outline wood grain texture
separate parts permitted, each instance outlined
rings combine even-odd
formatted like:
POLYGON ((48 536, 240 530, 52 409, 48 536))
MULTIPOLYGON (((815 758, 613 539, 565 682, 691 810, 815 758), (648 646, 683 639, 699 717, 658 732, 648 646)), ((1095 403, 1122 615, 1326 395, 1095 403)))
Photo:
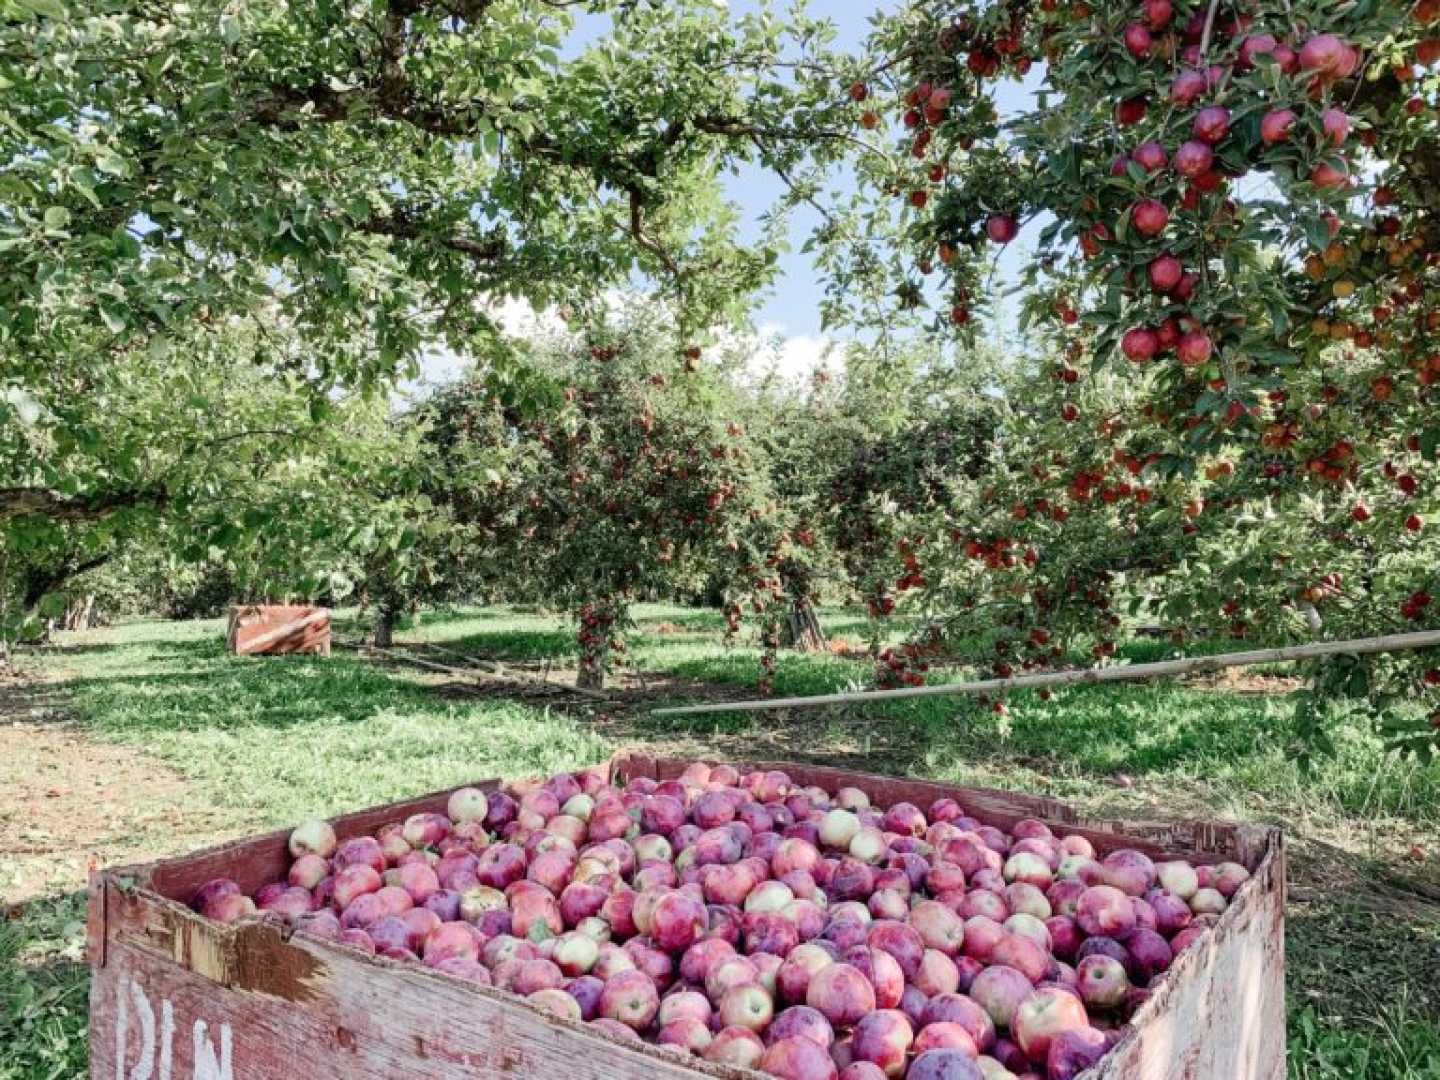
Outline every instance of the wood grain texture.
POLYGON ((373 957, 333 943, 287 934, 279 924, 261 920, 227 927, 206 922, 174 903, 136 889, 126 893, 111 889, 107 895, 112 935, 106 964, 96 971, 91 994, 92 1078, 160 1079, 159 1060, 169 1052, 172 1079, 222 1076, 224 1046, 228 1044, 231 1080, 262 1078, 410 1078, 509 1077, 596 1080, 624 1077, 740 1079, 742 1072, 690 1061, 650 1046, 617 1041, 588 1026, 559 1020, 510 995, 465 983, 417 965, 373 957), (173 1021, 168 1039, 162 1021, 167 1009, 173 1021), (210 1045, 195 1033, 201 1023, 210 1045))
MULTIPOLYGON (((286 830, 160 863, 105 871, 91 879, 88 939, 95 975, 91 1000, 92 1080, 239 1080, 493 1077, 576 1080, 752 1076, 645 1046, 616 1041, 592 1028, 555 1019, 510 995, 460 982, 414 964, 394 962, 291 932, 276 921, 262 918, 225 926, 202 919, 186 906, 196 887, 216 877, 231 877, 249 891, 282 875, 289 862, 286 830)), ((793 764, 758 762, 738 767, 785 770, 796 783, 859 787, 881 808, 903 800, 927 807, 935 798, 950 797, 985 822, 1007 828, 1023 817, 1037 817, 1090 838, 1101 852, 1127 847, 1204 862, 1238 860, 1254 872, 1216 928, 1183 956, 1136 1018, 1135 1028, 1100 1065, 1095 1080, 1280 1080, 1284 1075, 1284 849, 1277 829, 1209 822, 1135 822, 1087 818, 1054 799, 793 764)), ((400 803, 361 811, 332 821, 342 840, 418 812, 444 809, 448 790, 400 803)), ((677 777, 688 762, 623 753, 592 770, 617 780, 677 777)), ((535 787, 534 780, 503 785, 516 793, 535 787)))
POLYGON ((331 648, 331 612, 327 609, 308 606, 282 605, 245 605, 231 608, 227 630, 227 647, 234 655, 262 655, 307 654, 329 656, 331 648))
POLYGON ((1286 1075, 1286 1027, 1284 955, 1285 854, 1278 832, 1251 880, 1243 886, 1213 932, 1203 936, 1177 960, 1150 1000, 1136 1014, 1131 1032, 1097 1068, 1095 1080, 1210 1080, 1282 1080, 1286 1075))

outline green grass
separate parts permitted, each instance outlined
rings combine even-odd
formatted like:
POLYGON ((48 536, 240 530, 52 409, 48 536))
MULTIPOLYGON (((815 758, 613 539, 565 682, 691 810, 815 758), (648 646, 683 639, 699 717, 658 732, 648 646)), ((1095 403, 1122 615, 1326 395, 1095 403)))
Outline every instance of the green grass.
POLYGON ((1418 1016, 1403 998, 1382 1005, 1367 1022, 1357 1025, 1324 1017, 1310 1006, 1292 1010, 1288 1026, 1288 1074, 1294 1080, 1329 1080, 1333 1078, 1400 1078, 1404 1080, 1437 1080, 1440 1076, 1440 1034, 1435 1025, 1418 1016))
POLYGON ((340 652, 328 659, 301 657, 238 660, 225 654, 221 623, 204 621, 182 624, 141 624, 127 630, 109 647, 59 661, 76 672, 65 684, 70 710, 95 734, 143 748, 193 780, 212 806, 238 810, 259 826, 378 803, 487 776, 544 773, 593 761, 609 753, 605 742, 577 720, 508 701, 439 697, 430 689, 340 652))
MULTIPOLYGON (((1007 719, 951 697, 846 710, 662 720, 637 709, 605 720, 513 701, 448 696, 400 671, 378 668, 342 651, 328 659, 237 660, 224 655, 218 622, 152 623, 125 626, 44 658, 66 712, 91 737, 128 744, 180 772, 197 803, 217 810, 235 834, 394 799, 485 775, 528 775, 601 759, 622 743, 642 742, 681 752, 829 760, 874 769, 1059 795, 1090 809, 1139 816, 1219 816, 1281 822, 1291 838, 1293 892, 1288 924, 1290 1075, 1302 1079, 1440 1080, 1440 906, 1404 853, 1413 842, 1440 851, 1440 770, 1394 759, 1357 720, 1340 727, 1337 754, 1304 772, 1292 754, 1292 701, 1285 696, 1241 695, 1166 683, 1076 688, 1050 699, 1014 698, 1007 719)), ((80 1076, 84 1058, 84 971, 75 965, 77 902, 62 895, 29 905, 19 919, 0 925, 0 1079, 80 1076)), ((753 685, 758 654, 751 645, 723 646, 718 612, 646 604, 637 610, 631 653, 635 667, 680 681, 677 696, 703 696, 703 684, 753 685)), ((571 628, 563 619, 531 609, 429 611, 400 637, 503 660, 571 666, 571 628)), ((777 693, 802 695, 865 685, 869 665, 835 657, 784 654, 776 678, 777 693)), ((855 612, 825 612, 826 632, 858 641, 863 621, 855 612)), ((1171 652, 1164 642, 1127 643, 1127 659, 1156 659, 1171 652)))
POLYGON ((89 979, 84 963, 84 896, 74 895, 33 902, 15 919, 0 921, 0 1080, 54 1080, 88 1075, 87 1002, 89 979))
MULTIPOLYGON (((1124 775, 1158 784, 1172 780, 1203 792, 1217 813, 1282 820, 1298 808, 1309 814, 1340 814, 1372 825, 1387 816, 1440 824, 1440 770, 1385 755, 1382 742, 1356 717, 1336 729, 1337 753, 1303 770, 1294 751, 1293 699, 1281 696, 1227 694, 1164 681, 1062 689, 1047 702, 1032 693, 1012 696, 1008 722, 960 697, 939 697, 798 717, 807 733, 820 726, 823 747, 843 733, 866 755, 884 751, 897 764, 945 779, 1032 789, 1041 784, 1069 797, 1082 796, 1096 778, 1124 775)), ((752 645, 720 646, 718 613, 663 605, 639 605, 631 647, 633 666, 699 683, 753 687, 760 652, 752 645), (662 622, 681 628, 681 633, 656 633, 662 622)), ((515 660, 550 658, 568 664, 573 646, 568 625, 558 616, 496 608, 426 615, 404 640, 433 642, 461 652, 515 660)), ((837 657, 782 654, 774 681, 777 696, 798 696, 866 688, 869 665, 837 657)), ((692 720, 643 724, 646 735, 702 738, 774 731, 774 715, 729 713, 692 720)), ((859 641, 865 620, 859 611, 825 611, 826 633, 859 641)), ((1147 639, 1127 642, 1120 652, 1128 660, 1142 663, 1176 655, 1168 642, 1147 639)), ((1236 643, 1206 642, 1187 652, 1224 652, 1236 643)), ((1286 665, 1266 665, 1255 673, 1288 674, 1286 665)))

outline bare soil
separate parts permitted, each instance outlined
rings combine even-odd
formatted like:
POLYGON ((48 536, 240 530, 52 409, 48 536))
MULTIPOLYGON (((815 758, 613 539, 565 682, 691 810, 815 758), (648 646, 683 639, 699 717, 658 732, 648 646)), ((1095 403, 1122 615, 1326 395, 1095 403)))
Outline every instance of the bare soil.
POLYGON ((1232 668, 1210 674, 1187 677, 1183 681, 1185 686, 1196 690, 1253 695, 1287 695, 1305 689, 1308 680, 1293 677, 1253 674, 1242 668, 1232 668))
POLYGON ((74 727, 37 684, 10 680, 0 687, 0 855, 0 912, 40 896, 83 887, 91 866, 146 861, 162 855, 206 846, 234 832, 238 823, 221 821, 173 770, 135 750, 93 740, 74 727))

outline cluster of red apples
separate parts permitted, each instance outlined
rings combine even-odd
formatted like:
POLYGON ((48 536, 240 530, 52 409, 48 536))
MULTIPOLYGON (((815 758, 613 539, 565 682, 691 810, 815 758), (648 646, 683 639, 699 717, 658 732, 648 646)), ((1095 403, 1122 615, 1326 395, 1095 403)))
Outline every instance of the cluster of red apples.
POLYGON ((507 791, 456 790, 445 813, 421 813, 342 843, 326 822, 309 821, 292 832, 288 877, 246 896, 233 880, 210 881, 192 900, 202 915, 225 922, 256 915, 292 920, 297 930, 519 995, 557 1016, 666 1050, 792 1080, 1000 1080, 1068 1080, 1101 1060, 1179 955, 1215 923, 1249 875, 1243 866, 1159 862, 1128 848, 1101 855, 1083 835, 1057 835, 1040 820, 1018 820, 1008 832, 977 820, 952 799, 876 808, 859 789, 801 787, 782 772, 750 772, 695 762, 676 780, 635 779, 618 789, 596 771, 562 775, 507 791))

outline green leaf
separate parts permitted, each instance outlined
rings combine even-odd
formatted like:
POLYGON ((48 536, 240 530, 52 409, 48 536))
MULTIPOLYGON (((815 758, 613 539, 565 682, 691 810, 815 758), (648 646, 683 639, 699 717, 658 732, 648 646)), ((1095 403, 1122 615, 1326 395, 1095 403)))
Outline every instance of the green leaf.
POLYGON ((1440 426, 1424 429, 1419 436, 1419 444, 1421 455, 1432 462, 1440 460, 1440 426))
POLYGON ((1317 251, 1322 251, 1330 245, 1332 239, 1329 226, 1324 216, 1312 215, 1305 218, 1303 226, 1307 240, 1311 247, 1317 251))
POLYGON ((101 317, 108 329, 115 334, 120 334, 126 329, 128 324, 126 315, 123 309, 115 305, 102 303, 99 307, 101 317))
POLYGON ((96 166, 100 171, 113 176, 120 177, 128 176, 130 172, 129 164, 123 157, 105 148, 99 148, 96 153, 96 166))
POLYGON ((58 231, 66 228, 71 222, 71 212, 63 206, 50 206, 44 211, 43 220, 47 229, 58 231))

